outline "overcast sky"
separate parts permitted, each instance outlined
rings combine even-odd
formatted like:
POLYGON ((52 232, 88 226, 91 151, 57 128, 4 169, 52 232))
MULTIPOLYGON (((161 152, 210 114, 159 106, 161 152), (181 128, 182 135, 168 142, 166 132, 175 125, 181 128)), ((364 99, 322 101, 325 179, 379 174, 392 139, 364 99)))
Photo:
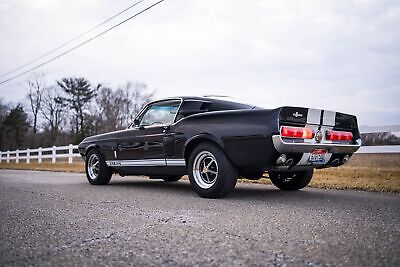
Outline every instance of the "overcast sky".
MULTIPOLYGON (((157 90, 157 98, 180 95, 200 95, 217 94, 257 101, 273 108, 284 105, 294 105, 334 110, 357 115, 360 125, 377 125, 400 124, 400 1, 370 1, 364 0, 350 1, 306 1, 166 0, 153 9, 65 56, 39 69, 46 74, 48 86, 64 76, 84 76, 94 83, 101 83, 116 87, 129 80, 146 82, 150 88, 157 90)), ((101 22, 130 5, 135 1, 75 0, 0 0, 0 75, 48 51, 101 22)), ((0 97, 7 101, 22 101, 27 92, 26 80, 28 76, 24 76, 0 86, 0 97)), ((69 48, 156 1, 146 0, 129 12, 69 46, 69 48)))

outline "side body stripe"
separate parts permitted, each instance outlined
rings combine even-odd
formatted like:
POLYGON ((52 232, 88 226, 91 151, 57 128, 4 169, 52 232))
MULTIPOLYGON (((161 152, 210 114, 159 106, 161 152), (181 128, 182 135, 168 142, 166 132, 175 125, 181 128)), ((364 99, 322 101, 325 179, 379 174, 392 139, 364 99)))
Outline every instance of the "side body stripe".
POLYGON ((185 159, 142 159, 140 160, 112 160, 106 161, 106 164, 111 167, 113 166, 132 167, 161 166, 186 166, 186 164, 185 159))

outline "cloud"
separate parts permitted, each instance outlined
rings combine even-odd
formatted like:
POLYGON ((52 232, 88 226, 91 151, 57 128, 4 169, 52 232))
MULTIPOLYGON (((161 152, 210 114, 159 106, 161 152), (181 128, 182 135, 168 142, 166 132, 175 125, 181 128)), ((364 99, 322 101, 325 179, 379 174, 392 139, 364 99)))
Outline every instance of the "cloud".
MULTIPOLYGON (((221 94, 267 102, 272 107, 283 105, 309 106, 341 111, 358 115, 360 124, 399 124, 400 120, 398 104, 400 100, 400 37, 398 30, 400 23, 400 4, 396 1, 245 1, 223 0, 219 1, 182 0, 178 1, 166 1, 155 9, 40 70, 48 73, 49 81, 68 75, 83 75, 95 82, 105 82, 115 86, 129 79, 146 81, 151 88, 157 89, 159 97, 178 95, 221 94)), ((30 14, 3 29, 8 37, 0 39, 0 69, 2 73, 48 50, 87 29, 129 5, 128 0, 111 3, 107 1, 52 1, 48 0, 39 5, 29 6, 30 1, 24 2, 30 14)), ((14 101, 23 98, 25 91, 20 83, 23 79, 0 88, 6 97, 14 101)), ((13 1, 5 1, 3 5, 9 8, 4 20, 14 17, 18 11, 12 11, 13 1)))

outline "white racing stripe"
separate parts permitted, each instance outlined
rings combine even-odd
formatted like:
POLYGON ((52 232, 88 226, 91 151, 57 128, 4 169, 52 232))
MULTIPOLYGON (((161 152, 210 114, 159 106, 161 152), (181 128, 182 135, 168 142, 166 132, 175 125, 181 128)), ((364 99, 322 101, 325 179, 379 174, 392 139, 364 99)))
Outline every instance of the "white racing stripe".
POLYGON ((141 160, 114 160, 106 161, 106 165, 110 166, 134 167, 159 166, 186 166, 186 163, 184 159, 145 159, 141 160))
POLYGON ((307 124, 315 124, 319 125, 320 124, 321 110, 317 109, 310 109, 312 108, 308 109, 307 120, 307 124))
POLYGON ((326 111, 325 109, 323 117, 323 125, 331 126, 335 126, 335 122, 336 112, 330 111, 326 111))

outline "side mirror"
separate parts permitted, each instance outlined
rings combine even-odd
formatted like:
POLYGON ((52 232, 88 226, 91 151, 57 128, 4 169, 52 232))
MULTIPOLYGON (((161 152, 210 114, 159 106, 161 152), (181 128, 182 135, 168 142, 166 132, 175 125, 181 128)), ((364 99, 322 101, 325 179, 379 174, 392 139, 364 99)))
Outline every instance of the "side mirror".
POLYGON ((140 120, 138 119, 134 119, 133 124, 134 127, 139 129, 140 130, 145 129, 143 128, 145 127, 140 125, 140 120))

